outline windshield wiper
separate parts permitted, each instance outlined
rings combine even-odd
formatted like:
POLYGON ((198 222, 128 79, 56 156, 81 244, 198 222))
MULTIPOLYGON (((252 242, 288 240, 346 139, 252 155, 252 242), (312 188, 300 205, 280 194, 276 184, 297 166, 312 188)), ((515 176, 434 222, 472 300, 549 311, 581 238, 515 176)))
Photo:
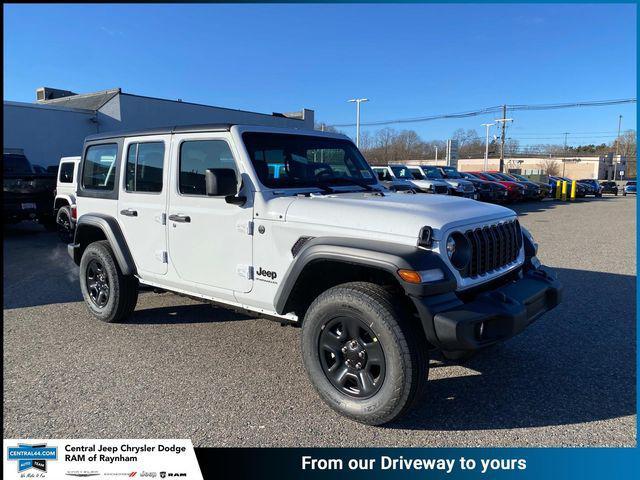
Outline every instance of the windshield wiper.
POLYGON ((341 182, 349 184, 350 183, 360 187, 367 191, 377 191, 377 189, 372 188, 370 185, 363 181, 355 178, 337 177, 333 177, 328 180, 329 181, 321 182, 325 184, 330 183, 341 182))

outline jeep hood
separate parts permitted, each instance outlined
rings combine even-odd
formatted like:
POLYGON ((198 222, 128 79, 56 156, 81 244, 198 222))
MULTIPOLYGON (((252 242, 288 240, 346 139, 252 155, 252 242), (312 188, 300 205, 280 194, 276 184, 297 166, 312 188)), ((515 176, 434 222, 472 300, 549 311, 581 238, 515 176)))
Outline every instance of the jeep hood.
POLYGON ((352 231, 373 232, 417 238, 422 227, 427 225, 433 227, 435 240, 441 239, 440 231, 455 227, 480 224, 507 218, 513 218, 517 215, 510 209, 469 199, 444 195, 387 193, 383 196, 361 192, 297 197, 288 204, 284 220, 288 222, 306 223, 341 228, 352 231))

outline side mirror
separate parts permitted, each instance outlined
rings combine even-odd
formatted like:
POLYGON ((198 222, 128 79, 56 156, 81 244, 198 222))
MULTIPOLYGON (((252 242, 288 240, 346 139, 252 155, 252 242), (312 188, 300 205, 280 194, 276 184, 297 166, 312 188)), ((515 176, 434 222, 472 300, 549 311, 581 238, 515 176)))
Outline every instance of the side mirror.
POLYGON ((222 196, 235 195, 237 192, 237 179, 235 171, 232 169, 219 169, 214 168, 210 169, 207 169, 205 173, 206 191, 206 196, 222 196))
POLYGON ((237 179, 235 170, 231 169, 217 169, 207 169, 205 173, 206 192, 207 196, 224 196, 227 203, 238 205, 243 205, 246 201, 246 196, 237 196, 238 190, 237 179))

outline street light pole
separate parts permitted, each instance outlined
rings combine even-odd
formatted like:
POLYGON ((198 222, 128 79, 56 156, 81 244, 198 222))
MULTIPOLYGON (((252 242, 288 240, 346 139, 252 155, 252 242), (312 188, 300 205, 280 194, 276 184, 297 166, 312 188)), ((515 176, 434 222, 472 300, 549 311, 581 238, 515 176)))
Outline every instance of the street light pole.
POLYGON ((369 99, 365 98, 354 98, 356 99, 351 99, 347 101, 350 103, 356 103, 356 146, 359 147, 360 127, 360 103, 369 101, 369 99))
MULTIPOLYGON (((622 115, 619 115, 618 130, 618 134, 616 140, 616 149, 615 156, 616 156, 619 163, 617 164, 621 165, 620 158, 618 157, 619 153, 619 149, 620 137, 621 127, 622 115)), ((613 162, 614 166, 614 173, 613 177, 615 182, 616 176, 616 170, 619 170, 619 167, 616 167, 615 158, 613 162)), ((620 180, 622 180, 622 175, 620 172, 620 180)))
POLYGON ((483 171, 487 172, 488 168, 488 159, 489 137, 489 131, 491 126, 495 125, 495 123, 484 123, 486 124, 481 124, 481 125, 486 127, 486 143, 485 150, 484 163, 484 167, 483 171))

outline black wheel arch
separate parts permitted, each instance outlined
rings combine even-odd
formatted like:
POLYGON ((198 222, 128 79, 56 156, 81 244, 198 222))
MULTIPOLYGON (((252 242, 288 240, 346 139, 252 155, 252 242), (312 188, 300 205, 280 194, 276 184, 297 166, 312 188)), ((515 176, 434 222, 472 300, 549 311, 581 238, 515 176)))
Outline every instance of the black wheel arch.
POLYGON ((74 242, 70 247, 70 252, 75 263, 79 265, 83 253, 87 246, 95 241, 104 240, 108 241, 114 254, 116 260, 120 269, 124 275, 132 275, 136 274, 136 267, 134 261, 123 234, 116 219, 107 215, 98 213, 84 214, 78 219, 75 232, 74 242))
POLYGON ((285 314, 292 310, 302 292, 313 292, 316 285, 323 285, 321 291, 338 283, 365 279, 360 277, 364 274, 375 276, 379 283, 387 283, 400 288, 406 295, 419 296, 436 294, 454 289, 456 284, 454 276, 440 257, 435 253, 419 247, 374 240, 334 237, 318 237, 308 240, 294 257, 276 293, 274 301, 275 309, 278 314, 285 314), (444 272, 445 279, 428 284, 411 284, 401 279, 397 271, 402 269, 421 271, 438 268, 444 272), (341 279, 332 284, 327 275, 341 279))

